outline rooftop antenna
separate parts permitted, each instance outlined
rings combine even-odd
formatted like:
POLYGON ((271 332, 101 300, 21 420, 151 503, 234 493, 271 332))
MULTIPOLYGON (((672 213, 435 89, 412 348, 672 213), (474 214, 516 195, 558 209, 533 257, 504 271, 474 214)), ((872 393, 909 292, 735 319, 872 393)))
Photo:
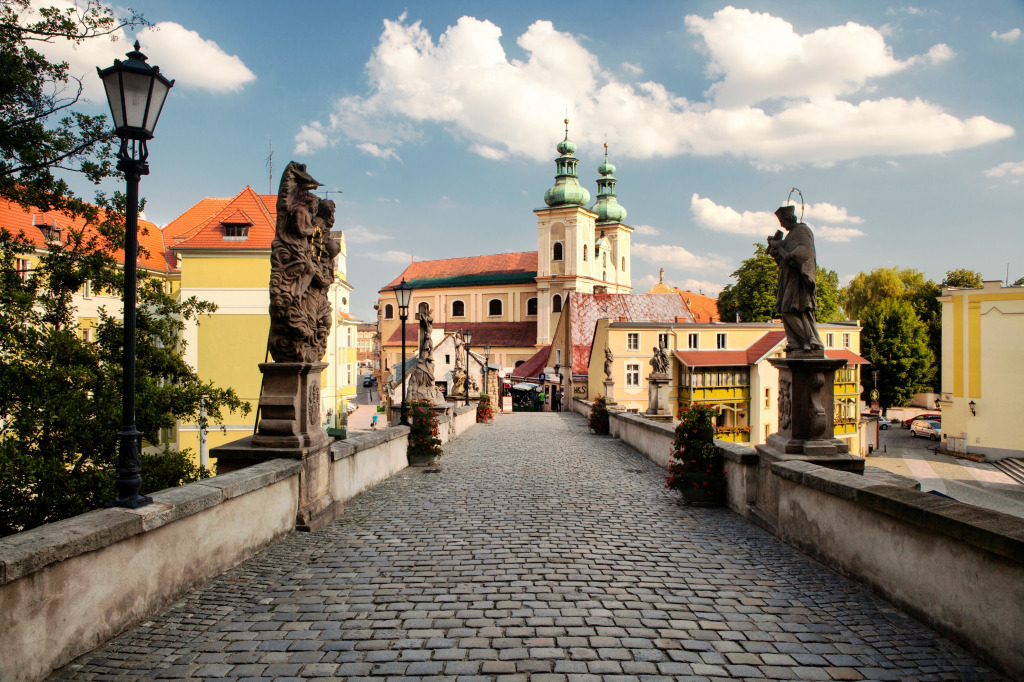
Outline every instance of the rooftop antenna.
POLYGON ((269 154, 266 160, 266 164, 265 165, 268 169, 268 194, 272 194, 273 170, 273 160, 272 139, 269 145, 269 154))
POLYGON ((343 191, 337 190, 334 190, 330 191, 323 191, 322 193, 325 200, 329 199, 329 195, 334 194, 343 194, 343 191))

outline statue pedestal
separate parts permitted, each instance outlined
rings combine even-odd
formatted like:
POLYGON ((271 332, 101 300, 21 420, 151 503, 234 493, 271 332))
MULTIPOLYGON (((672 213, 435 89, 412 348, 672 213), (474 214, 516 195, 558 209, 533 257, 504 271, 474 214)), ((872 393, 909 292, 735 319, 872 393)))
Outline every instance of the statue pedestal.
POLYGON ((610 379, 607 379, 603 382, 605 391, 604 394, 607 400, 607 405, 612 405, 616 404, 613 395, 614 385, 614 381, 610 379))
POLYGON ((648 408, 644 414, 645 418, 663 421, 671 421, 673 417, 673 410, 668 397, 670 378, 667 373, 652 373, 647 377, 649 388, 648 408))
POLYGON ((299 482, 299 497, 296 525, 298 531, 316 531, 341 514, 344 505, 332 496, 332 472, 329 449, 331 440, 321 425, 320 402, 320 376, 327 363, 282 362, 259 364, 264 376, 264 390, 260 402, 260 418, 257 434, 211 449, 211 456, 216 457, 218 474, 226 473, 272 459, 301 459, 303 467, 299 482))
POLYGON ((766 444, 756 446, 759 461, 756 515, 763 525, 774 531, 775 520, 778 516, 778 482, 771 470, 772 464, 779 461, 805 461, 829 468, 862 474, 864 470, 864 458, 849 453, 848 444, 834 437, 834 387, 835 371, 845 366, 846 360, 820 357, 788 357, 768 360, 779 372, 779 395, 778 399, 779 427, 778 432, 770 435, 766 444))

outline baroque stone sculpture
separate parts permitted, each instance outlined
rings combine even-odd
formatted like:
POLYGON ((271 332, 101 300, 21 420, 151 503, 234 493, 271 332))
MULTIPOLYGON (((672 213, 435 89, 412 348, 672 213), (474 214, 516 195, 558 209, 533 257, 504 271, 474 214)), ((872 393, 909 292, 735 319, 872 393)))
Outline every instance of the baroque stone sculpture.
POLYGON ((668 374, 668 357, 664 347, 658 346, 653 349, 654 353, 650 361, 653 374, 668 374))
POLYGON ((605 379, 606 383, 612 381, 612 366, 614 359, 614 355, 609 347, 605 347, 604 352, 605 356, 604 367, 605 379))
POLYGON ((306 172, 306 165, 290 162, 282 175, 276 206, 277 210, 276 234, 271 246, 270 310, 271 323, 269 345, 274 362, 319 362, 324 356, 332 321, 331 308, 327 292, 334 279, 334 259, 341 247, 329 235, 334 223, 334 202, 322 201, 309 191, 321 185, 306 172))
POLYGON ((410 371, 407 387, 407 402, 424 401, 436 406, 446 405, 446 401, 443 395, 436 385, 434 378, 433 343, 431 337, 433 319, 430 309, 426 308, 417 314, 421 337, 417 365, 410 371))
POLYGON ((816 293, 816 261, 813 234, 806 224, 797 221, 794 205, 787 205, 779 208, 775 213, 781 225, 789 233, 785 235, 780 230, 767 240, 768 244, 767 252, 779 264, 775 313, 781 316, 787 339, 786 356, 824 357, 824 347, 816 328, 815 313, 817 300, 816 293))

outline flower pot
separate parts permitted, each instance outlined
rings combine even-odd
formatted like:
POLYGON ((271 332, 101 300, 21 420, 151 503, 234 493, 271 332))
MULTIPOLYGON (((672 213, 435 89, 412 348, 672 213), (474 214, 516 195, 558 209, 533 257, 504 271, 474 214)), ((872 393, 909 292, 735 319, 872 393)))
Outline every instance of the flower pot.
POLYGON ((411 454, 407 454, 409 467, 425 467, 430 465, 436 460, 432 454, 428 454, 426 455, 409 453, 411 454))
POLYGON ((725 487, 722 475, 718 473, 686 473, 681 491, 684 498, 690 504, 694 506, 720 506, 724 504, 725 494, 725 487))

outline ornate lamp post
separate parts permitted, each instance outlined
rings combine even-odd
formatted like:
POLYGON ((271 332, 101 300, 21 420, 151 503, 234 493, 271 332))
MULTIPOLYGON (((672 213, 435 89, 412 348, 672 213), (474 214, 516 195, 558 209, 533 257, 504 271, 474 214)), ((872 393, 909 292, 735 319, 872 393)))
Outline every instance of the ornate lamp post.
POLYGON ((399 317, 401 322, 402 332, 402 345, 401 370, 402 392, 400 418, 399 424, 409 426, 406 408, 406 379, 405 372, 406 350, 406 322, 408 318, 408 313, 413 288, 403 278, 402 282, 395 287, 395 291, 399 310, 399 317))
POLYGON ((136 317, 139 183, 140 177, 149 173, 147 141, 151 140, 167 94, 175 82, 165 78, 156 66, 148 65, 137 40, 132 52, 127 53, 128 61, 115 60, 113 66, 97 71, 103 83, 114 123, 115 133, 120 139, 117 168, 125 174, 127 186, 125 257, 124 263, 125 279, 123 332, 124 336, 122 427, 118 435, 120 443, 116 487, 118 497, 107 503, 109 507, 137 508, 153 502, 150 497, 138 494, 141 484, 139 450, 139 434, 135 422, 136 317))
POLYGON ((463 331, 463 337, 466 349, 466 383, 465 381, 466 393, 465 403, 467 407, 470 403, 469 395, 470 391, 470 346, 472 338, 472 330, 467 329, 463 331))

